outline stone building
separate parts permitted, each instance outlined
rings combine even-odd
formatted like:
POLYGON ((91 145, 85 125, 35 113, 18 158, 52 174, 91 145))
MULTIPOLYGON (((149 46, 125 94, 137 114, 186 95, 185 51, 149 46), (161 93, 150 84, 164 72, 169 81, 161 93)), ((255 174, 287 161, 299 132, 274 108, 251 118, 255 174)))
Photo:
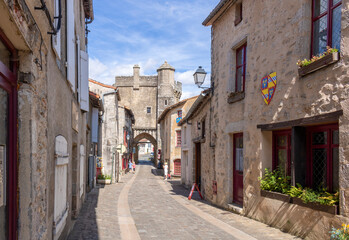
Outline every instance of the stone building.
POLYGON ((88 76, 88 57, 86 45, 86 23, 91 23, 93 19, 92 0, 83 0, 61 1, 56 0, 36 1, 10 0, 0 2, 0 113, 0 225, 0 239, 63 239, 70 230, 72 219, 77 216, 85 197, 87 169, 86 158, 86 113, 89 109, 88 76))
POLYGON ((97 157, 101 157, 102 141, 102 117, 104 114, 104 109, 102 100, 99 95, 89 91, 89 98, 90 102, 89 111, 87 118, 87 138, 88 154, 89 152, 88 159, 88 177, 87 182, 88 180, 87 187, 89 192, 96 184, 96 171, 97 157))
POLYGON ((123 174, 125 174, 126 170, 128 169, 128 165, 127 164, 129 160, 132 160, 132 151, 133 151, 132 147, 133 137, 133 125, 135 124, 135 120, 134 115, 131 109, 125 106, 118 106, 118 129, 119 127, 118 136, 118 160, 117 165, 119 175, 118 176, 118 180, 120 179, 123 174))
POLYGON ((120 99, 120 95, 118 90, 115 86, 107 85, 91 79, 89 79, 89 87, 90 91, 100 95, 104 106, 104 113, 102 117, 102 130, 101 134, 102 142, 102 155, 101 153, 102 173, 105 175, 110 175, 112 179, 112 182, 115 182, 117 178, 117 158, 118 132, 118 106, 120 99))
POLYGON ((212 110, 212 129, 214 162, 213 175, 208 166, 200 171, 202 175, 209 171, 208 181, 217 180, 217 196, 212 196, 209 184, 205 191, 207 199, 220 206, 227 207, 232 203, 240 205, 240 211, 245 215, 301 237, 312 239, 328 239, 331 227, 340 227, 341 222, 348 222, 349 210, 348 200, 349 190, 348 170, 349 166, 349 141, 347 137, 349 129, 348 93, 349 89, 348 63, 349 57, 349 0, 328 1, 308 0, 282 1, 221 0, 204 21, 202 25, 211 26, 212 70, 211 84, 213 93, 211 98, 212 110), (322 212, 324 207, 316 210, 305 204, 300 205, 261 196, 259 177, 263 175, 265 168, 274 169, 278 166, 282 166, 285 174, 290 175, 292 184, 300 183, 305 187, 316 189, 323 187, 332 192, 339 191, 339 214, 322 212), (326 52, 326 46, 338 49, 340 53, 332 53, 304 68, 298 68, 296 61, 326 52))
POLYGON ((178 122, 178 126, 181 127, 182 136, 181 149, 181 181, 186 187, 190 187, 196 182, 204 195, 212 195, 212 193, 206 193, 206 191, 212 191, 211 185, 215 183, 211 182, 214 172, 209 170, 214 169, 214 163, 215 159, 210 148, 212 146, 210 141, 212 132, 209 125, 210 121, 209 117, 210 101, 211 94, 210 89, 202 92, 195 100, 195 101, 187 112, 183 119, 178 122), (200 171, 205 168, 204 172, 200 171))
MULTIPOLYGON (((160 144, 160 140, 157 122, 157 119, 166 107, 178 102, 181 96, 182 90, 182 83, 174 81, 174 75, 175 69, 165 61, 166 62, 157 69, 158 74, 155 76, 140 76, 140 68, 137 64, 133 68, 133 76, 116 76, 115 81, 115 86, 117 87, 121 97, 120 105, 129 107, 133 111, 135 120, 134 131, 134 136, 133 147, 136 147, 139 141, 144 138, 150 141, 153 145, 156 152, 160 144)), ((135 153, 134 158, 137 163, 138 160, 138 153, 136 150, 135 153)), ((157 160, 155 157, 155 163, 157 160)))
POLYGON ((158 122, 160 126, 161 150, 161 162, 164 163, 166 162, 168 165, 168 173, 174 176, 181 177, 181 151, 182 137, 183 137, 181 129, 177 123, 184 117, 185 117, 188 111, 198 96, 196 96, 181 101, 168 107, 163 111, 159 117, 158 122))

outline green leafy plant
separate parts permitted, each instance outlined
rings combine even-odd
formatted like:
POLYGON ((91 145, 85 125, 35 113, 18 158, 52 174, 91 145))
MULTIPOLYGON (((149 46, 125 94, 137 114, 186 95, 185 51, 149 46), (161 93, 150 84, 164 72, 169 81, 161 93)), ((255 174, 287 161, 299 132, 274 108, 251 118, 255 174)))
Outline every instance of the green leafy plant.
POLYGON ((291 187, 290 182, 290 178, 289 176, 285 176, 283 169, 282 169, 278 167, 278 168, 272 171, 269 171, 266 167, 265 172, 265 173, 263 178, 259 178, 262 190, 272 191, 274 192, 287 193, 291 187))
POLYGON ((311 202, 331 206, 338 205, 339 201, 339 192, 334 193, 330 193, 326 191, 326 189, 315 190, 308 188, 304 188, 299 184, 297 182, 296 186, 291 186, 290 181, 290 177, 285 175, 283 169, 278 168, 272 171, 265 169, 265 173, 263 178, 259 178, 260 182, 260 186, 262 190, 277 192, 281 193, 286 194, 294 198, 296 197, 301 199, 305 203, 311 202))
POLYGON ((100 176, 99 174, 97 178, 101 180, 111 180, 111 176, 109 175, 100 174, 100 176))
POLYGON ((332 231, 328 232, 331 234, 331 240, 348 240, 349 238, 349 225, 347 225, 343 223, 341 228, 340 229, 332 228, 332 231))
POLYGON ((322 58, 327 55, 331 54, 335 52, 338 52, 338 49, 332 48, 328 46, 327 47, 327 51, 323 53, 316 56, 312 56, 312 58, 310 59, 298 60, 297 63, 298 67, 303 67, 308 65, 322 58))

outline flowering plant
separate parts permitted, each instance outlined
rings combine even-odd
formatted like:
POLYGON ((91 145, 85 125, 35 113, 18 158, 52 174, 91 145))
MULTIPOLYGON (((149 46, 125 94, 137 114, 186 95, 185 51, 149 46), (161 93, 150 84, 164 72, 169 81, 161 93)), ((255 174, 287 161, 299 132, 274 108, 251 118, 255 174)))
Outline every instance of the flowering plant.
POLYGON ((345 240, 349 239, 349 224, 347 225, 343 223, 342 226, 342 228, 338 229, 332 228, 332 231, 328 232, 331 234, 331 239, 334 240, 345 240))
POLYGON ((314 56, 310 59, 298 60, 297 63, 298 67, 303 67, 308 65, 322 58, 327 55, 331 54, 335 52, 338 52, 338 49, 332 48, 328 46, 327 47, 327 51, 323 53, 316 56, 314 56))

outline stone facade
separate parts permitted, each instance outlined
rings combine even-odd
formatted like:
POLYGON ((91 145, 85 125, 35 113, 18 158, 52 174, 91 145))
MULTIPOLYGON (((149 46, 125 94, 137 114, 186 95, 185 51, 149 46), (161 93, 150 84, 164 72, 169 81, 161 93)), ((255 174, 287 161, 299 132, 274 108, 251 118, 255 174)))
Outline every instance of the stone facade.
POLYGON ((178 124, 182 131, 183 135, 183 139, 181 149, 181 156, 182 160, 181 165, 181 169, 182 173, 181 178, 182 184, 189 188, 195 183, 199 184, 200 189, 207 199, 212 200, 213 195, 212 192, 212 181, 215 167, 213 153, 210 148, 211 144, 210 139, 212 132, 209 131, 209 120, 210 98, 211 96, 210 91, 206 90, 199 95, 188 110, 186 115, 178 124))
POLYGON ((127 107, 123 106, 119 106, 118 109, 118 129, 119 127, 118 136, 118 171, 119 175, 118 176, 118 180, 120 180, 122 175, 125 174, 128 168, 128 164, 127 166, 128 160, 132 160, 132 147, 133 147, 131 143, 133 142, 133 126, 135 123, 134 115, 132 111, 132 110, 127 107))
MULTIPOLYGON (((340 25, 340 60, 335 62, 304 76, 299 75, 296 63, 298 59, 310 58, 312 43, 312 1, 299 0, 293 1, 282 1, 222 0, 203 23, 206 26, 212 26, 212 99, 212 126, 209 130, 213 135, 214 173, 209 170, 210 166, 202 169, 200 174, 208 176, 208 182, 216 180, 218 189, 215 198, 209 192, 210 186, 204 187, 205 197, 220 206, 226 207, 234 201, 234 194, 239 184, 243 185, 242 213, 245 215, 301 237, 312 239, 328 239, 331 227, 339 227, 341 222, 348 222, 348 181, 347 176, 349 143, 347 137, 349 127, 348 96, 349 82, 348 69, 349 49, 348 0, 341 1, 341 17, 336 20, 340 25), (289 169, 293 184, 299 182, 307 186, 312 186, 316 180, 314 174, 323 174, 327 179, 327 184, 334 183, 329 188, 339 188, 339 215, 331 215, 302 206, 260 196, 260 184, 258 178, 262 176, 265 168, 273 168, 273 157, 277 158, 275 138, 283 132, 279 130, 285 130, 289 135, 290 164, 289 169), (309 172, 315 161, 314 153, 319 151, 310 147, 309 142, 314 141, 312 136, 329 134, 334 140, 339 130, 339 146, 329 147, 333 156, 327 155, 324 161, 331 165, 333 172, 309 172), (277 79, 277 86, 272 99, 268 105, 264 102, 261 90, 261 78, 276 71, 277 79), (237 89, 236 79, 238 66, 236 54, 242 49, 246 50, 245 61, 246 71, 244 88, 237 89), (243 162, 243 177, 238 181, 238 175, 234 169, 234 162, 238 156, 243 162), (240 147, 234 148, 234 139, 239 142, 240 147), (242 12, 242 20, 237 16, 242 12)), ((202 151, 202 156, 210 153, 202 151)))
MULTIPOLYGON (((86 179, 81 177, 81 172, 86 176, 87 168, 80 169, 81 160, 85 160, 86 152, 80 149, 86 149, 86 111, 88 111, 88 86, 86 58, 85 21, 93 21, 92 1, 73 1, 67 6, 65 1, 61 1, 62 7, 61 29, 55 35, 47 34, 54 31, 49 23, 53 21, 53 17, 59 15, 57 1, 46 1, 46 8, 39 10, 33 10, 41 5, 39 1, 25 1, 21 0, 7 1, 1 0, 0 5, 0 23, 1 41, 13 47, 18 56, 12 55, 9 67, 17 66, 11 70, 17 78, 13 108, 18 109, 16 117, 18 128, 9 134, 18 138, 18 145, 12 142, 8 145, 13 148, 12 156, 18 153, 17 157, 8 159, 19 162, 11 162, 13 171, 6 176, 12 183, 7 191, 12 192, 10 197, 11 201, 7 201, 8 213, 6 217, 8 223, 6 231, 0 230, 0 239, 5 232, 8 239, 53 239, 64 238, 70 230, 72 219, 79 211, 85 196, 86 179), (57 169, 61 163, 66 170, 64 177, 66 184, 61 186, 64 192, 64 198, 58 198, 57 179, 57 169), (78 53, 77 60, 82 63, 84 67, 78 69, 67 54, 69 47, 78 53), (56 208, 59 204, 65 208, 58 214, 56 208), (67 42, 69 31, 74 33, 67 42), (61 149, 57 146, 59 142, 63 144, 61 149), (65 146, 64 156, 60 154, 65 146), (45 11, 52 17, 50 20, 45 11), (64 138, 62 142, 56 140, 64 138), (16 190, 13 194, 12 188, 16 190)), ((53 25, 56 29, 58 24, 56 19, 53 25)))
POLYGON ((161 146, 162 153, 161 156, 161 163, 168 163, 168 173, 174 176, 181 176, 181 153, 182 133, 181 129, 177 124, 187 113, 191 106, 194 102, 196 100, 197 96, 191 98, 183 100, 173 105, 166 108, 159 117, 158 122, 160 125, 160 136, 162 145, 161 146))
MULTIPOLYGON (((121 97, 120 105, 128 107, 133 111, 135 120, 134 131, 134 140, 133 147, 136 147, 139 141, 144 138, 148 139, 153 145, 156 152, 160 144, 160 140, 157 121, 158 117, 166 107, 178 102, 181 96, 181 83, 174 80, 174 75, 175 69, 166 62, 156 70, 158 72, 157 76, 140 76, 140 68, 137 64, 133 68, 133 76, 115 76, 115 86, 117 87, 121 97)), ((134 158, 138 162, 138 152, 136 151, 134 158)))
POLYGON ((115 182, 117 178, 117 156, 118 134, 118 104, 120 100, 120 96, 117 88, 113 86, 107 85, 91 79, 89 81, 89 87, 90 91, 100 95, 104 106, 104 113, 102 117, 102 130, 101 134, 102 142, 102 173, 106 175, 110 175, 112 177, 112 181, 115 182))
POLYGON ((86 150, 89 154, 88 158, 88 162, 87 189, 89 191, 96 186, 96 166, 98 157, 102 157, 101 153, 102 147, 102 117, 104 114, 104 109, 102 100, 100 96, 90 91, 89 94, 90 103, 89 110, 87 118, 87 140, 88 138, 87 146, 90 147, 86 150))

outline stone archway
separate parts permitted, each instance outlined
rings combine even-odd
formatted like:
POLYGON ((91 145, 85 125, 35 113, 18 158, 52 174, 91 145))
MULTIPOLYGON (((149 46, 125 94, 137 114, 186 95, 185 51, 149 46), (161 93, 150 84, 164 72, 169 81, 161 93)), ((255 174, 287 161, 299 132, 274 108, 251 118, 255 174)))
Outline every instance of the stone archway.
POLYGON ((134 154, 134 159, 137 164, 138 162, 138 151, 137 146, 141 139, 146 139, 151 142, 151 143, 154 147, 154 160, 153 162, 156 167, 157 165, 157 151, 158 147, 157 146, 157 142, 156 140, 151 134, 147 133, 141 133, 135 137, 133 141, 133 146, 136 150, 137 149, 134 154))

